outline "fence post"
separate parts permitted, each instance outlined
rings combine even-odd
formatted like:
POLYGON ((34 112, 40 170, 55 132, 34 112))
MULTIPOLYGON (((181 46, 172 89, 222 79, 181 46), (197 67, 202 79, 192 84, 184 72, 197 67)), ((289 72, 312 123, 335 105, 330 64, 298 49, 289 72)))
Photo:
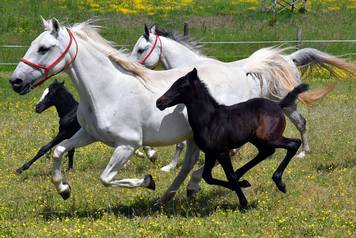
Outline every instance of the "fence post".
POLYGON ((189 26, 187 22, 184 22, 184 31, 183 35, 186 37, 188 37, 189 33, 189 26))
POLYGON ((298 50, 302 48, 302 27, 298 27, 297 31, 296 40, 296 50, 298 50))

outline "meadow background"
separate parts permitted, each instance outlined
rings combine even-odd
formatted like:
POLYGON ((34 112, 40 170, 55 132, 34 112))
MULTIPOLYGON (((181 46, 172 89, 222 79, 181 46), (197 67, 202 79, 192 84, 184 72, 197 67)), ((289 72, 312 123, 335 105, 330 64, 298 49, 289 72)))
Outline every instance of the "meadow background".
MULTIPOLYGON (((307 121, 309 138, 312 151, 305 159, 294 158, 285 173, 284 179, 289 193, 283 194, 276 189, 271 176, 284 154, 282 150, 249 172, 246 176, 253 186, 245 192, 252 208, 246 212, 239 212, 234 192, 201 182, 202 190, 193 201, 186 198, 184 185, 178 192, 174 200, 162 209, 154 209, 153 204, 166 189, 179 170, 166 174, 158 169, 169 161, 174 151, 174 146, 159 148, 159 158, 155 165, 145 159, 133 158, 131 164, 119 173, 120 177, 140 177, 145 173, 151 173, 156 180, 157 188, 154 192, 143 189, 128 189, 106 188, 99 182, 99 176, 111 156, 112 149, 100 143, 76 150, 75 171, 64 174, 72 185, 72 197, 65 202, 58 195, 50 181, 51 160, 49 155, 43 158, 21 176, 16 176, 13 171, 35 154, 40 146, 49 141, 57 132, 57 116, 54 108, 40 115, 34 113, 34 106, 48 83, 27 95, 21 97, 12 91, 7 83, 14 66, 0 66, 0 237, 355 237, 356 223, 355 188, 356 140, 356 82, 350 79, 337 80, 324 73, 313 74, 304 79, 314 89, 338 80, 336 88, 320 102, 311 107, 301 106, 301 110, 307 121)), ((83 21, 93 17, 102 19, 99 23, 105 27, 102 32, 105 37, 130 49, 143 32, 143 23, 158 23, 161 27, 182 32, 183 22, 189 22, 190 36, 199 40, 212 41, 289 40, 295 40, 297 28, 302 27, 304 39, 356 39, 356 0, 308 0, 308 14, 281 12, 275 19, 270 12, 260 12, 258 0, 205 0, 151 1, 141 0, 119 1, 97 0, 56 0, 50 1, 28 0, 18 1, 2 0, 0 6, 0 45, 28 45, 43 30, 39 16, 47 18, 55 17, 67 24, 83 21)), ((267 44, 222 45, 208 44, 202 49, 205 53, 224 61, 230 61, 243 58, 267 44)), ((356 43, 303 43, 302 47, 312 47, 337 55, 343 55, 355 60, 356 43)), ((0 62, 16 62, 25 52, 26 48, 0 48, 0 62)), ((234 159, 235 168, 246 162, 257 152, 250 146, 245 146, 234 159)), ((68 88, 75 94, 75 90, 66 75, 62 74, 58 78, 65 80, 68 88)), ((296 129, 288 123, 287 135, 298 137, 296 129)), ((213 172, 216 177, 224 178, 222 170, 218 168, 213 172)))

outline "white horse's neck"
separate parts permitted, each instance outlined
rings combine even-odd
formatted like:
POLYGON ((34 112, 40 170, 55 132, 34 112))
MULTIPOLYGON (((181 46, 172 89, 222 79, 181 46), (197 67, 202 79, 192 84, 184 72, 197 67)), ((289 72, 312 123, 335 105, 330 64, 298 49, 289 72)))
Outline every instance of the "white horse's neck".
POLYGON ((161 60, 164 65, 165 69, 170 69, 179 67, 190 66, 194 63, 195 63, 201 60, 208 59, 210 59, 208 57, 198 54, 200 53, 195 52, 184 45, 178 42, 173 40, 166 37, 161 36, 160 39, 162 43, 162 56, 161 60))

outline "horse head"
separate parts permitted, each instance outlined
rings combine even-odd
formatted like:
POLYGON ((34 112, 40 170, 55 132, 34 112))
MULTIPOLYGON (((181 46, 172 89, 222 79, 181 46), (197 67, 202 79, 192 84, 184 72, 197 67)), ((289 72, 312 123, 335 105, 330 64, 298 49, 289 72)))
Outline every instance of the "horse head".
POLYGON ((21 95, 26 94, 34 88, 42 83, 47 79, 60 72, 68 65, 74 62, 78 47, 76 46, 75 53, 68 53, 74 44, 72 44, 73 40, 76 43, 75 39, 71 32, 61 25, 56 19, 46 20, 42 18, 44 30, 31 44, 24 57, 20 59, 20 62, 17 66, 10 79, 10 83, 13 90, 21 95))

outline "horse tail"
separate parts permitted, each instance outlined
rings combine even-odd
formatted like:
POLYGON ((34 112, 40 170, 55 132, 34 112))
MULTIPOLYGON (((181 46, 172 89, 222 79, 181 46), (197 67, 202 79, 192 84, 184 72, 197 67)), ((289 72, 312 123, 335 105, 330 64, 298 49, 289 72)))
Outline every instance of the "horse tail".
POLYGON ((309 105, 317 101, 323 97, 327 94, 335 87, 336 83, 332 83, 321 89, 309 90, 311 91, 305 92, 299 95, 298 99, 302 102, 307 105, 309 105))
POLYGON ((243 67, 246 74, 256 75, 260 79, 261 89, 262 93, 270 95, 276 99, 280 99, 284 96, 295 87, 301 83, 300 77, 290 63, 282 54, 285 49, 277 48, 263 48, 253 53, 247 60, 243 67))
POLYGON ((308 90, 309 88, 309 86, 308 85, 303 83, 297 86, 284 97, 279 103, 279 105, 282 109, 286 107, 289 107, 295 104, 295 102, 298 98, 299 94, 300 94, 308 90))
POLYGON ((348 75, 355 79, 356 73, 356 64, 353 63, 346 60, 320 51, 316 49, 310 48, 305 48, 297 51, 287 56, 293 61, 298 68, 302 70, 303 73, 313 68, 320 68, 326 70, 338 78, 346 78, 348 75))

